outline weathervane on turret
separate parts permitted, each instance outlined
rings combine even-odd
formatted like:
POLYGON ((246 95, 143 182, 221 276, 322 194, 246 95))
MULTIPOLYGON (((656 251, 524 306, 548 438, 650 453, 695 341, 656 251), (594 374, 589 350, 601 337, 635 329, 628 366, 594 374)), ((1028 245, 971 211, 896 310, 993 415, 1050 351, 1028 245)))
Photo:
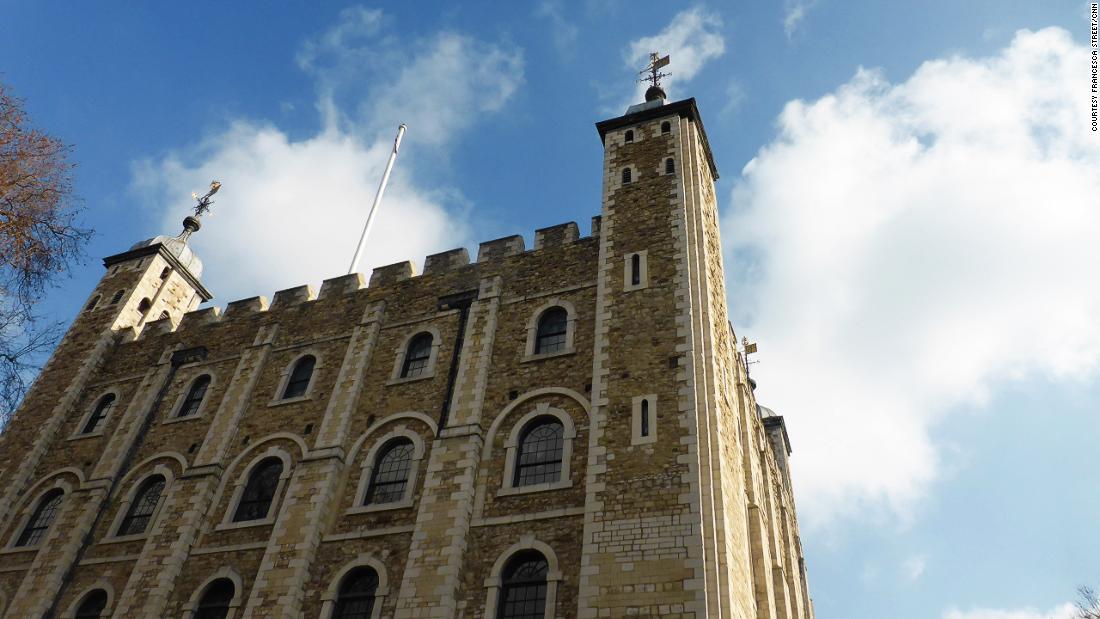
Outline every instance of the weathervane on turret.
POLYGON ((192 192, 192 198, 196 200, 197 204, 194 208, 195 217, 200 217, 208 211, 214 202, 211 198, 221 188, 221 183, 215 180, 210 183, 210 189, 204 196, 199 196, 196 192, 192 192))
POLYGON ((651 101, 657 99, 664 99, 668 97, 660 84, 660 78, 671 76, 671 73, 666 73, 660 72, 660 68, 670 65, 670 56, 668 55, 661 57, 658 51, 650 53, 650 63, 646 68, 639 72, 643 77, 638 79, 639 82, 651 82, 651 86, 647 90, 645 94, 646 101, 651 101))
POLYGON ((186 242, 192 233, 198 231, 201 227, 201 223, 200 218, 211 209, 214 202, 211 198, 220 189, 221 185, 220 181, 215 180, 210 183, 210 189, 205 195, 199 196, 196 192, 192 192, 192 197, 197 203, 193 210, 194 214, 186 217, 183 222, 184 230, 176 238, 181 241, 186 242))

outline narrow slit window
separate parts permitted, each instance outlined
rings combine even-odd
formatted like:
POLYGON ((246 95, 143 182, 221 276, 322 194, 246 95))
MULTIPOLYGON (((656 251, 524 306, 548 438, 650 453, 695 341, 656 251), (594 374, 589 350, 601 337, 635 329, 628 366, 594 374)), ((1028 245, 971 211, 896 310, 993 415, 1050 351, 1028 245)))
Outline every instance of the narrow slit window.
POLYGON ((640 406, 640 435, 643 437, 648 437, 650 433, 650 409, 648 399, 642 399, 640 406))
POLYGON ((622 184, 628 184, 632 182, 632 173, 630 168, 623 168, 621 175, 622 184))
POLYGON ((669 121, 664 121, 661 125, 661 134, 669 134, 671 131, 671 125, 669 121))
POLYGON ((639 254, 636 253, 631 256, 630 265, 631 263, 631 275, 630 277, 631 285, 636 286, 640 285, 641 281, 641 258, 639 254))
POLYGON ((632 143, 634 140, 634 134, 633 130, 627 130, 624 134, 624 143, 632 143))
POLYGON ((665 174, 673 174, 675 171, 675 162, 673 158, 667 158, 665 161, 665 174))

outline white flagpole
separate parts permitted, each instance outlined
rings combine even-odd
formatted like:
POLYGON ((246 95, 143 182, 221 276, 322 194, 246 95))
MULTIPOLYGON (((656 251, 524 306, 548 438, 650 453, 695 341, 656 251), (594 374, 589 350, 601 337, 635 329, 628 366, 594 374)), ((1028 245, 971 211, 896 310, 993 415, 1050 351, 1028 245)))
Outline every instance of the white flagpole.
POLYGON ((388 182, 398 151, 400 143, 407 128, 403 122, 398 129, 394 144, 378 189, 369 213, 356 251, 349 267, 348 274, 354 273, 363 253, 368 235, 388 182))

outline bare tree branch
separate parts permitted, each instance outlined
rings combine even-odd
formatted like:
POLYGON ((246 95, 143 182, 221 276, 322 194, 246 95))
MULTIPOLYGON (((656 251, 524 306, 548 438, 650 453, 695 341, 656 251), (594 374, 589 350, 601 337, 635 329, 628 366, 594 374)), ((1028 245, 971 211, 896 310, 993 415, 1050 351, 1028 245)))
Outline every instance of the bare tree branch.
POLYGON ((1077 609, 1076 619, 1100 619, 1100 599, 1093 588, 1086 586, 1082 586, 1077 589, 1078 595, 1078 599, 1076 603, 1077 609))
POLYGON ((40 363, 63 333, 63 324, 44 324, 34 309, 45 291, 79 259, 92 231, 76 226, 76 217, 81 209, 72 191, 72 164, 67 159, 71 149, 59 140, 32 126, 19 99, 12 96, 4 85, 0 83, 0 429, 4 425, 23 397, 40 363))

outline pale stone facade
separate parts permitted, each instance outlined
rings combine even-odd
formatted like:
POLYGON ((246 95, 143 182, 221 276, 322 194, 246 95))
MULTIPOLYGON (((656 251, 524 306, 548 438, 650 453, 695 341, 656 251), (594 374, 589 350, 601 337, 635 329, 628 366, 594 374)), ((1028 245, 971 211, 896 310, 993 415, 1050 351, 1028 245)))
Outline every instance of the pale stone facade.
POLYGON ((428 257, 419 276, 408 262, 374 269, 368 285, 359 274, 326 280, 318 293, 305 286, 277 292, 270 306, 259 297, 194 311, 210 295, 200 284, 201 264, 163 236, 105 260, 108 270, 0 439, 0 614, 4 617, 69 617, 97 589, 107 595, 102 617, 192 617, 212 582, 232 582, 231 617, 331 617, 347 573, 368 566, 376 575, 374 617, 496 617, 508 562, 517 553, 535 551, 545 559, 545 617, 653 617, 810 619, 812 615, 788 469, 789 444, 782 419, 757 405, 728 317, 714 185, 717 174, 695 102, 657 99, 597 125, 605 147, 602 213, 584 238, 574 223, 538 230, 531 251, 519 235, 482 243, 475 263, 462 248, 428 257), (561 471, 555 479, 527 486, 516 483, 517 457, 528 423, 548 418, 561 427, 561 471), (366 502, 382 448, 395 439, 409 444, 407 487, 393 502, 366 502), (232 516, 260 464, 277 463, 274 496, 265 517, 239 522, 232 516), (164 479, 164 488, 143 531, 128 534, 120 529, 148 479, 164 479), (545 353, 536 346, 541 315, 556 308, 565 313, 560 345, 545 353), (44 500, 61 494, 51 521, 35 543, 20 543, 44 500), (406 376, 414 335, 432 337, 416 374, 406 376), (315 360, 307 386, 287 398, 300 359, 315 360), (188 400, 203 375, 206 388, 197 404, 188 400))

